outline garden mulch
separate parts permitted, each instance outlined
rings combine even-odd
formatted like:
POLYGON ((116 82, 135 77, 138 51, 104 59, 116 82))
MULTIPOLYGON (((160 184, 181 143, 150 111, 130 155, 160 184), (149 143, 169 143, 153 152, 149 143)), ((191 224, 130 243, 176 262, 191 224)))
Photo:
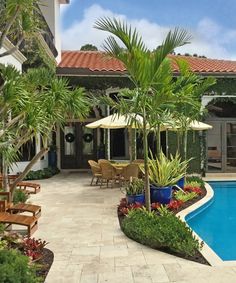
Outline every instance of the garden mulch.
POLYGON ((43 251, 43 255, 41 259, 36 262, 36 263, 38 266, 36 273, 37 276, 42 278, 43 281, 41 282, 45 282, 46 277, 50 269, 54 259, 54 255, 52 251, 50 249, 44 248, 43 251))

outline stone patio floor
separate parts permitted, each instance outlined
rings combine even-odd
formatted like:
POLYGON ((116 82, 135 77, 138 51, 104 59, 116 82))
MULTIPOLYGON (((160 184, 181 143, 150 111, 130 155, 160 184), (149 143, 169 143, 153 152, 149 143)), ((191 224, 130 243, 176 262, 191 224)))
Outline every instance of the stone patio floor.
POLYGON ((117 205, 122 194, 119 188, 100 188, 96 186, 90 186, 90 176, 86 173, 70 173, 66 174, 60 174, 50 179, 40 181, 43 190, 38 194, 31 196, 30 202, 42 205, 42 215, 39 221, 39 230, 33 235, 49 241, 48 247, 54 252, 54 262, 46 279, 47 283, 114 283, 155 283, 159 282, 194 283, 232 283, 236 282, 236 265, 231 267, 210 267, 182 259, 141 245, 127 238, 120 230, 116 212, 117 205))

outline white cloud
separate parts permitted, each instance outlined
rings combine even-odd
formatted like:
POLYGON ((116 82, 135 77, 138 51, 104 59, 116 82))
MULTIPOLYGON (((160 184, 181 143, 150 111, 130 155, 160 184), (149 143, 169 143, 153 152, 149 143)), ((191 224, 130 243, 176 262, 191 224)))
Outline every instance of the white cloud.
MULTIPOLYGON (((82 20, 73 22, 70 27, 62 31, 62 46, 64 50, 79 50, 82 45, 89 43, 95 45, 100 49, 104 41, 108 34, 96 29, 93 27, 96 20, 101 17, 113 17, 121 19, 132 25, 132 27, 136 27, 149 49, 153 49, 160 45, 171 27, 163 26, 153 22, 151 22, 146 19, 130 19, 125 15, 117 14, 107 9, 105 9, 98 5, 93 5, 84 11, 82 20)), ((229 59, 236 59, 236 54, 231 54, 226 47, 236 43, 236 30, 229 30, 219 25, 210 19, 206 18, 200 21, 195 29, 189 30, 193 37, 191 44, 186 45, 177 49, 176 52, 204 55, 210 58, 229 59)))
POLYGON ((76 0, 70 0, 70 4, 69 5, 67 4, 62 4, 60 7, 60 13, 62 17, 63 17, 67 10, 71 8, 71 7, 75 1, 76 0))

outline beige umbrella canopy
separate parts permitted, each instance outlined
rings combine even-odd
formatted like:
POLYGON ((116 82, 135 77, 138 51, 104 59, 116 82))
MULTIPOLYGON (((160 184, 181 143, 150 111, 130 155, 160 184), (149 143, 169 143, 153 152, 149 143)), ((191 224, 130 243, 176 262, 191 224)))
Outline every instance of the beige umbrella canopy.
MULTIPOLYGON (((132 148, 132 141, 131 143, 132 137, 132 133, 131 129, 141 128, 139 127, 143 124, 143 120, 142 116, 134 114, 130 114, 126 116, 124 115, 119 115, 116 113, 86 125, 86 127, 94 129, 97 128, 111 129, 115 129, 128 128, 129 130, 129 140, 130 140, 129 144, 130 160, 132 157, 132 151, 131 146, 132 148)), ((110 159, 110 150, 108 150, 108 159, 110 159)), ((110 142, 109 135, 108 136, 108 143, 110 142)))
POLYGON ((190 129, 198 131, 204 130, 208 130, 213 128, 211 125, 201 122, 195 120, 193 121, 192 121, 189 127, 190 127, 190 129))
MULTIPOLYGON (((195 120, 191 122, 188 128, 190 130, 199 131, 212 129, 213 127, 211 125, 195 120)), ((164 131, 166 130, 177 131, 180 127, 176 126, 178 127, 174 127, 167 125, 169 126, 165 125, 167 126, 164 126, 162 130, 164 131)))
POLYGON ((131 114, 127 116, 115 114, 113 114, 111 115, 86 125, 86 127, 91 128, 100 128, 111 129, 130 128, 138 128, 142 125, 143 121, 143 118, 139 115, 131 114))

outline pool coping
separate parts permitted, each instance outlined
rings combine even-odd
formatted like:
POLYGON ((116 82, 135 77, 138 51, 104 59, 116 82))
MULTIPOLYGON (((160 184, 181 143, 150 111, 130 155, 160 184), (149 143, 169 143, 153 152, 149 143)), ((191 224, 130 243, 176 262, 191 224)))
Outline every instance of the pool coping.
MULTIPOLYGON (((236 261, 224 261, 214 252, 212 248, 205 243, 197 233, 193 230, 193 233, 199 241, 203 241, 204 245, 201 251, 200 251, 202 255, 203 255, 210 264, 212 266, 234 266, 236 265, 236 261)), ((205 182, 205 187, 207 192, 204 198, 203 198, 194 204, 179 212, 176 216, 177 216, 189 226, 187 222, 186 221, 185 217, 192 212, 201 207, 205 204, 212 200, 214 196, 214 192, 210 185, 209 184, 205 182)))

